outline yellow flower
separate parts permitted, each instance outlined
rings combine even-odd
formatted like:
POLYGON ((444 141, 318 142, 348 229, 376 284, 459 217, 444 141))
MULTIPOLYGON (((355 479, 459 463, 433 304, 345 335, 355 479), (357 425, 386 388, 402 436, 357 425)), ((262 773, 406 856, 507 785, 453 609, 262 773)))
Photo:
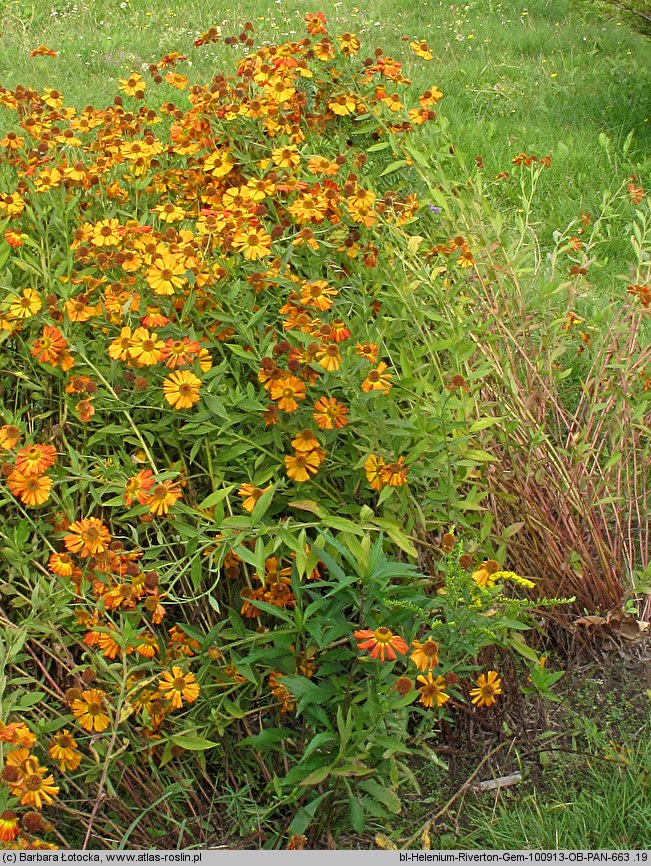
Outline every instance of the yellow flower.
POLYGON ((379 391, 383 393, 388 393, 392 386, 391 382, 392 374, 386 372, 387 366, 384 362, 380 362, 377 368, 370 371, 362 384, 361 389, 364 393, 379 391))
POLYGON ((335 114, 339 116, 346 116, 354 113, 356 108, 356 101, 355 97, 349 94, 341 94, 328 101, 328 108, 335 114))
POLYGON ((417 676, 417 682, 422 684, 419 688, 420 696, 420 701, 424 706, 430 708, 436 703, 437 708, 443 706, 446 702, 450 700, 450 696, 445 692, 446 682, 444 676, 438 676, 435 681, 430 671, 426 677, 421 675, 417 676))
POLYGON ((271 247, 271 236, 262 228, 250 228, 250 229, 238 232, 233 236, 233 245, 238 251, 242 253, 247 260, 252 261, 258 260, 268 255, 271 247))
POLYGON ((215 177, 222 177, 229 173, 233 167, 233 163, 229 161, 230 152, 228 149, 222 152, 216 150, 208 156, 204 161, 204 171, 211 174, 215 177))
POLYGON ((171 672, 164 672, 161 676, 159 682, 159 690, 163 698, 170 702, 172 709, 178 709, 182 708, 184 699, 187 703, 192 703, 197 700, 200 693, 200 687, 196 680, 194 675, 190 672, 184 674, 179 666, 173 666, 171 672))
POLYGON ((102 690, 96 689, 82 691, 82 697, 72 701, 71 708, 72 713, 77 721, 86 731, 93 732, 102 732, 109 726, 109 717, 104 707, 105 694, 102 690))
POLYGON ((289 455, 285 456, 285 462, 287 474, 289 478, 299 483, 308 481, 312 475, 316 474, 319 466, 322 461, 321 452, 320 451, 300 452, 293 456, 289 455))
POLYGON ((185 276, 186 270, 185 266, 177 259, 174 256, 163 254, 150 266, 147 272, 146 278, 149 285, 157 295, 169 295, 174 294, 175 289, 181 288, 185 284, 186 280, 185 276))
POLYGON ((58 763, 62 772, 77 769, 81 761, 82 756, 77 749, 77 745, 75 740, 68 729, 64 730, 55 734, 51 741, 48 751, 51 758, 58 763))
POLYGON ((477 680, 477 687, 470 690, 470 694, 472 699, 472 703, 479 707, 490 707, 496 702, 495 698, 502 693, 501 684, 501 679, 496 671, 488 671, 487 675, 481 674, 477 680))
POLYGON ((42 302, 39 293, 31 288, 27 288, 22 291, 20 296, 10 301, 8 307, 6 315, 8 319, 13 320, 25 319, 35 315, 42 309, 42 302))
POLYGON ((118 246, 120 243, 120 235, 118 234, 119 224, 118 219, 107 219, 99 222, 93 226, 93 232, 90 240, 92 244, 99 247, 110 246, 118 246))
POLYGON ((483 562, 479 568, 472 575, 472 579, 480 586, 486 586, 490 584, 492 575, 499 571, 500 567, 499 563, 491 558, 483 562))
POLYGON ((165 398, 170 405, 176 409, 186 409, 190 408, 199 401, 199 389, 202 381, 193 373, 187 370, 180 370, 173 373, 164 380, 163 385, 163 390, 165 398))
POLYGON ((410 660, 423 672, 433 669, 438 663, 439 658, 438 654, 439 650, 439 644, 431 638, 427 638, 423 643, 417 640, 412 641, 412 646, 414 649, 410 656, 410 660))
POLYGON ((244 483, 238 491, 238 495, 243 498, 242 506, 246 512, 252 512, 256 504, 261 497, 271 487, 260 488, 248 483, 244 483))
POLYGON ((364 466, 368 482, 373 490, 381 491, 385 484, 384 473, 385 462, 383 458, 372 453, 365 461, 364 466))

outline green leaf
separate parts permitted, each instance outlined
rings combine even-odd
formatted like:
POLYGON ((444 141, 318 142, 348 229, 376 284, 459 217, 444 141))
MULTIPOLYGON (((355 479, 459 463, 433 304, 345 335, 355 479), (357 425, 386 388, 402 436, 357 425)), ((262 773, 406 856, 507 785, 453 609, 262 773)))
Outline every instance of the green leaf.
POLYGON ((215 491, 204 499, 202 502, 197 505, 197 509, 208 509, 222 502, 230 493, 234 489, 235 485, 230 485, 219 490, 215 491))
POLYGON ((403 159, 397 160, 391 163, 380 173, 379 177, 382 177, 386 175, 390 174, 407 165, 409 165, 407 161, 403 159))
POLYGON ((175 735, 171 737, 171 742, 179 747, 189 751, 203 751, 217 747, 221 744, 198 736, 189 734, 186 735, 182 734, 180 735, 175 735))
POLYGON ((308 774, 299 784, 301 786, 310 786, 319 784, 325 780, 329 775, 332 767, 328 765, 319 768, 308 774))
POLYGON ((266 512, 271 504, 275 493, 275 489, 272 485, 267 491, 265 491, 255 505, 251 513, 251 524, 252 526, 259 522, 266 512))
POLYGON ((366 779, 359 783, 359 787, 368 793, 374 799, 385 806, 388 810, 394 814, 398 814, 401 810, 401 803, 400 799, 396 793, 383 785, 372 779, 366 779))

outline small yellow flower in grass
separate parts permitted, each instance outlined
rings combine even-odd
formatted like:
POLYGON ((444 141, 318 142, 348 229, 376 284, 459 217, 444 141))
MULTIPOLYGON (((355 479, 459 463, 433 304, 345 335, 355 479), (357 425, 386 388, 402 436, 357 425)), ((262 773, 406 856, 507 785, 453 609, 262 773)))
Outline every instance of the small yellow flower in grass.
POLYGON ((481 674, 477 680, 477 687, 470 690, 472 703, 479 707, 491 707, 496 701, 496 696, 502 694, 501 683, 501 679, 496 671, 488 671, 487 675, 481 674))
POLYGON ((82 696, 73 700, 71 706, 72 713, 78 723, 86 730, 90 732, 102 732, 109 726, 109 717, 104 707, 105 694, 102 690, 96 689, 82 691, 82 696))
POLYGON ((426 677, 422 675, 417 676, 417 682, 422 684, 419 688, 420 696, 420 701, 425 707, 432 708, 435 703, 437 707, 443 706, 451 697, 445 692, 446 682, 444 677, 440 676, 435 679, 430 671, 426 677))
POLYGON ((173 666, 171 672, 166 672, 161 675, 159 683, 159 690, 163 698, 170 702, 172 709, 178 709, 182 708, 184 699, 187 703, 192 703, 196 701, 200 693, 200 687, 196 681, 195 676, 190 672, 184 674, 181 668, 177 666, 173 666))
POLYGON ((520 586, 526 589, 531 589, 535 587, 534 582, 526 578, 522 577, 516 573, 511 571, 504 571, 500 570, 491 575, 489 581, 489 585, 493 585, 499 581, 507 581, 520 586))
POLYGON ((68 729, 64 730, 55 734, 50 743, 48 751, 51 758, 58 763, 62 772, 77 769, 81 761, 82 756, 77 749, 77 744, 74 738, 68 729))
POLYGON ((417 56, 424 60, 428 61, 432 60, 433 56, 432 52, 425 40, 413 41, 409 43, 411 48, 417 56))
POLYGON ((192 372, 187 370, 180 370, 173 373, 164 380, 163 385, 163 390, 166 401, 175 409, 186 409, 190 408, 199 401, 199 388, 201 384, 201 380, 192 372))
POLYGON ((427 638, 423 643, 417 640, 412 641, 412 646, 414 649, 410 656, 410 660, 423 672, 433 669, 438 663, 439 657, 439 644, 431 638, 427 638))

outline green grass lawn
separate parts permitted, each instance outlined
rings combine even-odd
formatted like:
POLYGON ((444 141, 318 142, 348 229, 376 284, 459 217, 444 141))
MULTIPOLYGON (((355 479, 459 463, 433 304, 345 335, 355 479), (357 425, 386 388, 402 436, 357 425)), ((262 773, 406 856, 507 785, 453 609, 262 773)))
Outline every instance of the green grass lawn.
MULTIPOLYGON (((602 10, 589 3, 566 0, 535 0, 528 4, 475 0, 460 4, 424 0, 416 5, 402 0, 378 0, 371 9, 347 0, 324 7, 332 33, 352 30, 362 38, 362 51, 369 54, 379 45, 405 62, 417 88, 437 84, 446 96, 439 109, 449 119, 452 138, 467 157, 483 156, 488 174, 509 168, 512 157, 519 151, 552 154, 554 169, 541 192, 542 242, 580 212, 597 208, 603 191, 625 172, 620 149, 629 132, 633 134, 629 159, 642 164, 642 174, 649 173, 651 144, 651 41, 636 33, 608 6, 602 10), (435 54, 431 64, 414 63, 402 36, 426 38, 435 54), (601 132, 612 142, 609 153, 598 141, 601 132)), ((204 82, 246 50, 219 44, 194 48, 195 35, 217 23, 226 35, 238 33, 246 20, 254 22, 257 39, 273 41, 300 38, 304 33, 303 15, 320 7, 295 0, 269 3, 173 2, 166 0, 102 0, 72 2, 15 0, 5 3, 0 24, 0 84, 10 88, 20 83, 37 87, 52 86, 64 91, 68 101, 79 106, 104 103, 113 98, 118 79, 172 50, 188 53, 188 62, 179 68, 193 81, 204 82), (43 43, 59 52, 59 58, 29 57, 29 50, 43 43)), ((178 100, 179 92, 162 84, 169 98, 178 100)))

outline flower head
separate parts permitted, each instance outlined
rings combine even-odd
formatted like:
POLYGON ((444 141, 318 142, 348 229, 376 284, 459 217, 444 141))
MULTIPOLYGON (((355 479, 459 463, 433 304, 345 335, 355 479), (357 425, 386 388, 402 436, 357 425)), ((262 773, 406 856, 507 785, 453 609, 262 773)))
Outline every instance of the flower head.
POLYGON ((72 701, 71 708, 72 714, 80 725, 86 730, 90 732, 102 732, 109 726, 109 717, 104 707, 105 694, 102 690, 96 689, 82 691, 81 698, 77 698, 72 701))
POLYGON ((410 660, 423 672, 433 669, 438 663, 439 644, 431 638, 427 638, 423 643, 417 640, 412 641, 412 646, 414 649, 410 656, 410 660))
POLYGON ((380 627, 375 630, 366 629, 355 631, 354 636, 358 641, 358 649, 363 650, 371 649, 371 658, 377 658, 379 655, 380 661, 384 662, 387 658, 391 661, 396 660, 396 653, 403 655, 407 653, 408 649, 408 645, 404 639, 385 627, 380 627))
POLYGON ((444 677, 440 676, 434 679, 431 671, 425 676, 419 675, 416 681, 422 684, 419 688, 420 696, 420 702, 426 707, 430 708, 434 706, 441 707, 451 698, 445 691, 446 682, 444 677))
POLYGON ((196 701, 200 693, 200 687, 196 681, 194 674, 190 672, 184 674, 181 668, 177 666, 173 666, 171 672, 164 672, 161 676, 159 682, 159 690, 163 698, 168 701, 173 709, 178 709, 182 708, 184 699, 188 704, 196 701))
POLYGON ((477 679, 477 687, 470 690, 472 703, 479 707, 491 707, 496 701, 496 696, 502 694, 501 683, 501 679, 496 671, 488 671, 487 675, 481 674, 477 679))

